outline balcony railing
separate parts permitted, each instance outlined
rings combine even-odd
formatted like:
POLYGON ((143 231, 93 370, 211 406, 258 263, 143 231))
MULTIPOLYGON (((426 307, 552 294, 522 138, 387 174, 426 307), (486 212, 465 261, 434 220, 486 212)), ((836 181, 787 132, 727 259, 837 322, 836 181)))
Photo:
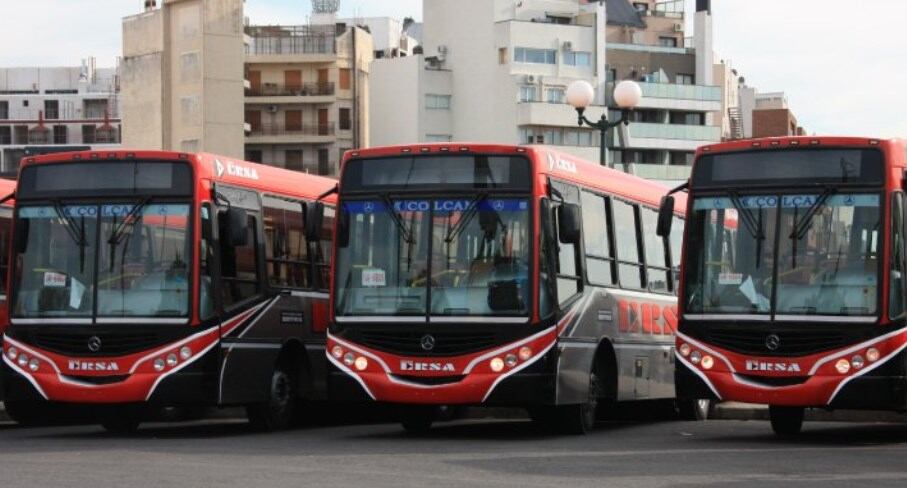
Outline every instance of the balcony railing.
POLYGON ((335 54, 336 50, 335 30, 334 26, 248 26, 245 33, 251 37, 252 41, 246 50, 246 55, 335 54))
POLYGON ((0 145, 8 145, 12 144, 12 136, 7 134, 0 134, 0 145))
POLYGON ((330 96, 335 94, 335 87, 334 83, 329 82, 327 83, 305 83, 294 85, 265 83, 258 87, 254 87, 246 91, 247 96, 330 96))
POLYGON ((610 50, 620 50, 644 52, 672 54, 693 54, 694 50, 692 48, 680 47, 672 47, 656 45, 625 43, 608 43, 606 48, 610 50))
POLYGON ((722 99, 722 93, 721 88, 717 86, 697 85, 688 85, 664 83, 655 83, 639 82, 644 97, 677 99, 701 101, 713 101, 720 102, 722 99))
POLYGON ((333 136, 336 132, 336 128, 334 123, 326 124, 303 125, 271 124, 263 124, 259 126, 253 126, 248 134, 251 136, 279 136, 288 135, 311 136, 333 136))
POLYGON ((644 138, 699 141, 708 141, 715 142, 720 141, 721 131, 719 127, 695 125, 665 124, 653 123, 642 123, 634 122, 629 125, 629 129, 631 137, 636 138, 644 138))

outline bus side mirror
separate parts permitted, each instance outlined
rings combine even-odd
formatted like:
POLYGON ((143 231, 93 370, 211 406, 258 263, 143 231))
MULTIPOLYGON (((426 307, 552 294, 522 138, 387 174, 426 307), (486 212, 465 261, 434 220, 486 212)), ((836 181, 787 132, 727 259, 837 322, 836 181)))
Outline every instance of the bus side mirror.
POLYGON ((562 244, 578 244, 581 234, 581 211, 579 205, 568 203, 564 203, 558 207, 557 211, 558 229, 559 239, 562 244))
POLYGON ((28 241, 30 225, 30 219, 18 218, 16 221, 14 231, 15 236, 14 249, 17 254, 21 254, 26 252, 28 241))
POLYGON ((240 247, 248 245, 248 216, 246 210, 232 207, 226 211, 227 223, 227 235, 229 244, 233 247, 240 247))
POLYGON ((670 236, 674 215, 675 200, 673 196, 666 196, 662 198, 659 211, 656 230, 656 234, 660 237, 665 238, 670 236))
POLYGON ((324 204, 320 202, 305 204, 305 234, 307 241, 312 242, 320 240, 324 221, 324 204))

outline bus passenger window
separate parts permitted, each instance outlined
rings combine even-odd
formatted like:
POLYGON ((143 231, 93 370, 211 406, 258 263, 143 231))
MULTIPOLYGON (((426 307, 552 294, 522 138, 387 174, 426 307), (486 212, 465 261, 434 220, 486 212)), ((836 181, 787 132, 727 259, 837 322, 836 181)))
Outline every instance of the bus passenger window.
POLYGON ((905 296, 904 281, 905 277, 904 232, 904 193, 895 193, 892 199, 892 215, 890 220, 892 227, 892 247, 890 263, 890 300, 889 315, 892 319, 899 317, 904 314, 905 306, 905 296))
MULTIPOLYGON (((581 263, 577 244, 562 242, 559 235, 555 241, 557 246, 557 286, 558 302, 562 305, 569 301, 582 291, 581 263)), ((579 204, 580 195, 577 187, 553 181, 552 185, 563 197, 566 203, 579 204)), ((554 227, 556 231, 560 228, 557 219, 557 207, 555 207, 554 218, 554 227)))
POLYGON ((277 288, 310 288, 308 247, 304 236, 302 202, 264 196, 262 200, 263 204, 266 266, 269 284, 277 288))
POLYGON ((612 198, 612 206, 614 218, 614 230, 616 238, 620 287, 632 289, 643 289, 642 275, 643 269, 638 243, 638 236, 637 211, 636 206, 612 198))
POLYGON ((669 288, 668 273, 667 250, 666 246, 667 240, 657 235, 656 230, 658 215, 656 211, 646 208, 640 208, 642 218, 643 230, 642 234, 645 245, 645 261, 647 265, 647 282, 649 290, 655 292, 668 292, 669 288))
POLYGON ((314 258, 318 282, 315 285, 316 288, 324 290, 328 289, 330 285, 330 277, 334 223, 336 218, 336 211, 334 207, 325 206, 323 223, 321 235, 319 241, 315 243, 314 258))
POLYGON ((259 281, 256 252, 258 245, 256 227, 257 223, 255 216, 249 215, 247 229, 248 235, 245 246, 232 246, 224 239, 228 234, 225 224, 227 220, 226 212, 219 212, 219 231, 221 238, 220 246, 222 291, 224 309, 228 309, 257 295, 259 291, 259 281))
POLYGON ((199 320, 205 320, 212 317, 215 311, 214 303, 212 269, 211 263, 214 258, 214 253, 212 243, 213 230, 211 216, 211 205, 208 203, 204 203, 201 208, 200 214, 201 218, 201 235, 199 255, 200 268, 199 285, 199 320))
POLYGON ((682 257, 682 242, 685 226, 685 220, 679 218, 675 216, 671 231, 670 239, 671 265, 672 280, 673 286, 672 291, 676 294, 679 288, 680 269, 682 257))
POLYGON ((596 285, 605 286, 614 285, 613 260, 611 245, 610 227, 607 216, 607 198, 591 193, 583 191, 581 195, 583 220, 583 231, 587 271, 589 282, 596 285))

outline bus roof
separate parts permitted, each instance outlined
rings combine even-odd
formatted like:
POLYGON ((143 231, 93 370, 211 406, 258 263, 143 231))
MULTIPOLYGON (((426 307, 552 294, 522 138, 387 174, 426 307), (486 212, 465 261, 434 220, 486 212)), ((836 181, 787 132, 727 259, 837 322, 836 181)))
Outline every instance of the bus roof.
MULTIPOLYGON (((170 151, 117 149, 109 151, 81 151, 57 153, 25 158, 20 169, 35 164, 86 161, 121 160, 144 160, 185 161, 194 167, 194 172, 199 178, 286 196, 314 199, 334 188, 337 182, 333 179, 236 159, 208 153, 183 153, 170 151)), ((330 196, 325 201, 333 202, 336 197, 330 196)))
POLYGON ((907 146, 903 139, 888 139, 861 137, 824 136, 791 136, 787 137, 778 137, 747 139, 731 141, 702 146, 696 151, 696 157, 706 154, 760 150, 769 150, 781 148, 803 147, 882 147, 890 156, 891 161, 900 166, 907 166, 907 146))
MULTIPOLYGON (((482 154, 525 155, 537 162, 535 173, 573 182, 585 187, 592 188, 620 197, 658 207, 662 196, 670 189, 664 185, 597 164, 544 145, 515 145, 463 142, 451 142, 447 143, 424 143, 388 146, 366 149, 346 151, 342 164, 353 158, 377 158, 403 155, 438 154, 482 154)), ((679 212, 686 208, 685 194, 678 193, 674 195, 678 202, 677 208, 679 212)))

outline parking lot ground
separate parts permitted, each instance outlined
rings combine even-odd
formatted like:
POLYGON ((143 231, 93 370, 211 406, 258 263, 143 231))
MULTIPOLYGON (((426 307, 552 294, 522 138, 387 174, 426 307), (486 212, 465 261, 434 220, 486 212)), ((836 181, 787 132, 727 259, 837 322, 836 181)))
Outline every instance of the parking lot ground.
POLYGON ((64 426, 21 428, 8 423, 0 423, 0 468, 4 487, 82 486, 91 488, 194 486, 243 487, 282 486, 445 487, 450 486, 563 487, 791 486, 806 487, 903 486, 907 479, 907 424, 809 422, 800 438, 778 439, 765 421, 652 422, 603 422, 591 436, 565 437, 549 434, 525 420, 474 419, 440 424, 424 435, 405 434, 396 423, 318 426, 277 433, 256 433, 242 420, 218 419, 185 424, 147 423, 135 436, 113 437, 96 426, 64 426))

